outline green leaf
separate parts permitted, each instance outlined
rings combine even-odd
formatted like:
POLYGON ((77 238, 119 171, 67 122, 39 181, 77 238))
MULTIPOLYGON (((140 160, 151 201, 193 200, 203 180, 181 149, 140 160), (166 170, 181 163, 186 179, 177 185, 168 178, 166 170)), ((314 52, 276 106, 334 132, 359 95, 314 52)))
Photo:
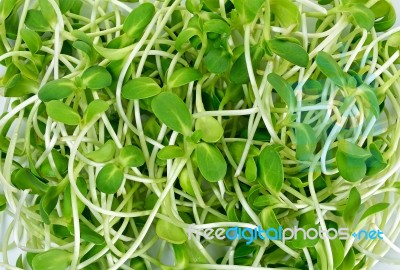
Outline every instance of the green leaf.
POLYGON ((261 222, 263 228, 271 228, 278 229, 280 225, 272 208, 270 207, 266 207, 261 211, 259 215, 261 222))
POLYGON ((7 201, 6 197, 2 194, 0 194, 0 212, 5 210, 7 206, 7 201))
POLYGON ((139 257, 135 257, 130 260, 130 267, 136 270, 148 270, 148 269, 145 262, 143 258, 139 257))
POLYGON ((183 149, 181 147, 174 145, 168 145, 163 148, 157 153, 157 157, 162 160, 174 159, 175 158, 183 157, 185 153, 183 149))
POLYGON ((279 193, 283 185, 284 177, 282 161, 280 157, 278 152, 271 146, 267 146, 261 151, 258 162, 259 167, 258 168, 259 173, 258 178, 258 182, 266 189, 270 192, 274 194, 279 193))
POLYGON ((179 176, 179 183, 183 191, 190 195, 194 197, 196 196, 194 191, 194 187, 195 188, 200 191, 200 187, 198 181, 194 182, 194 185, 192 185, 192 181, 191 183, 188 173, 188 171, 185 167, 181 172, 179 176))
POLYGON ((351 248, 346 255, 343 261, 339 267, 336 269, 341 270, 354 269, 355 264, 356 260, 353 248, 351 248))
POLYGON ((199 143, 196 148, 196 155, 198 166, 200 172, 207 181, 212 182, 216 182, 223 179, 225 177, 227 170, 227 165, 225 160, 223 156, 217 147, 213 145, 205 143, 199 143))
POLYGON ((378 173, 387 167, 387 162, 384 161, 381 151, 380 151, 375 143, 371 143, 369 146, 369 150, 371 154, 371 157, 366 160, 367 172, 367 176, 372 176, 378 173))
POLYGON ((32 262, 32 266, 33 270, 63 270, 67 269, 70 265, 70 263, 72 260, 73 254, 69 252, 63 250, 53 249, 52 249, 45 252, 38 254, 33 258, 32 262))
POLYGON ((37 32, 43 32, 50 31, 52 30, 49 23, 47 21, 43 14, 40 10, 33 9, 29 9, 31 10, 28 10, 27 15, 25 21, 25 25, 30 29, 37 32))
POLYGON ((274 196, 266 194, 267 195, 261 195, 255 198, 253 205, 254 207, 263 209, 268 206, 274 205, 279 203, 279 202, 274 196))
POLYGON ((225 49, 219 48, 214 48, 209 51, 204 59, 204 63, 208 71, 212 73, 217 73, 217 74, 225 72, 228 70, 231 64, 231 56, 225 49))
POLYGON ((248 181, 251 182, 255 181, 257 178, 257 165, 254 159, 255 158, 248 158, 246 162, 245 169, 245 176, 248 181))
POLYGON ((270 0, 270 7, 271 13, 275 16, 275 20, 277 20, 279 24, 283 26, 284 28, 288 28, 294 25, 297 26, 293 29, 296 30, 298 25, 300 25, 301 17, 299 9, 291 0, 270 0))
MULTIPOLYGON (((236 164, 238 164, 239 163, 242 156, 243 152, 245 148, 246 143, 244 142, 237 141, 230 144, 228 148, 231 155, 236 164)), ((260 154, 260 150, 255 146, 251 144, 247 155, 247 158, 250 158, 258 156, 260 154)))
POLYGON ((184 67, 174 71, 168 81, 168 85, 170 88, 179 87, 187 84, 193 81, 194 81, 198 80, 202 78, 202 74, 197 70, 193 68, 188 67, 184 67))
POLYGON ((122 148, 118 157, 118 160, 122 167, 137 167, 142 166, 145 162, 145 158, 143 153, 141 149, 136 146, 132 145, 127 145, 122 148))
POLYGON ((43 182, 37 177, 28 169, 24 168, 21 168, 14 171, 13 172, 11 176, 11 183, 16 187, 21 190, 29 189, 32 193, 41 195, 47 192, 49 186, 47 185, 43 182))
POLYGON ((350 13, 354 21, 354 24, 369 31, 370 30, 374 27, 375 17, 374 13, 373 11, 362 4, 354 4, 349 7, 348 10, 350 13))
POLYGON ((80 123, 81 119, 80 115, 75 111, 64 103, 60 101, 56 100, 52 100, 46 104, 46 111, 49 117, 50 117, 56 121, 69 125, 77 125, 80 123))
POLYGON ((206 142, 213 143, 218 142, 223 135, 224 131, 224 130, 220 123, 214 117, 208 116, 203 116, 205 117, 198 118, 196 121, 195 125, 195 129, 201 131, 202 133, 202 140, 206 142))
POLYGON ((350 182, 356 182, 362 180, 363 178, 366 174, 366 165, 364 160, 359 158, 355 158, 351 156, 346 154, 339 150, 336 154, 336 161, 339 172, 342 177, 346 180, 350 182))
POLYGON ((244 24, 248 24, 252 22, 256 17, 258 13, 262 6, 265 2, 264 0, 254 0, 250 1, 244 0, 233 0, 233 1, 235 8, 239 14, 239 16, 244 24))
POLYGON ((188 137, 192 132, 192 117, 188 109, 183 101, 176 95, 172 93, 168 92, 163 92, 155 97, 152 101, 151 106, 154 113, 159 120, 171 129, 180 133, 188 137))
POLYGON ((109 60, 119 60, 123 59, 132 51, 132 47, 129 46, 124 48, 114 49, 105 48, 101 46, 97 45, 94 44, 93 46, 94 48, 97 52, 99 54, 103 57, 109 60))
POLYGON ((324 75, 334 82, 337 85, 341 87, 345 87, 346 85, 346 78, 345 74, 342 69, 338 64, 333 58, 332 56, 325 52, 319 52, 316 57, 316 62, 318 67, 324 75))
POLYGON ((351 225, 354 221, 356 215, 360 207, 361 203, 361 197, 358 191, 354 186, 350 191, 346 206, 343 212, 343 218, 347 226, 351 227, 351 225))
POLYGON ((309 60, 309 56, 307 52, 306 52, 304 48, 296 43, 280 39, 273 39, 268 42, 268 45, 272 52, 273 52, 281 57, 286 60, 296 65, 303 67, 307 67, 309 60))
MULTIPOLYGON (((62 208, 63 217, 67 218, 68 219, 72 219, 73 215, 72 211, 71 192, 71 186, 69 183, 65 188, 64 192, 62 208)), ((80 177, 77 177, 76 182, 78 189, 83 195, 84 196, 86 196, 88 192, 87 184, 84 178, 80 177)), ((78 214, 81 214, 84 210, 86 206, 85 204, 76 197, 77 202, 78 214)))
POLYGON ((230 36, 231 32, 230 26, 224 21, 220 19, 212 19, 204 22, 203 27, 204 32, 207 33, 216 33, 220 35, 229 36, 230 36))
POLYGON ((100 115, 108 110, 109 106, 107 102, 103 100, 97 99, 89 103, 89 104, 85 111, 83 118, 84 123, 88 123, 92 120, 97 117, 100 117, 100 115))
POLYGON ((173 224, 168 222, 161 219, 159 219, 156 224, 156 233, 158 237, 170 243, 175 244, 182 244, 186 242, 187 240, 187 235, 183 229, 173 224))
POLYGON ((58 100, 63 99, 73 94, 77 87, 76 86, 74 82, 70 80, 65 78, 61 78, 61 79, 54 80, 47 83, 41 87, 38 94, 39 98, 40 99, 45 102, 47 102, 53 100, 58 100))
MULTIPOLYGON (((319 237, 312 239, 308 237, 307 236, 302 230, 298 230, 300 231, 297 231, 296 238, 291 240, 290 242, 293 246, 293 247, 297 249, 301 249, 306 248, 313 247, 318 243, 319 239, 319 237)), ((317 229, 318 229, 317 226, 310 224, 308 224, 301 228, 307 231, 308 230, 312 228, 317 229)))
POLYGON ((118 168, 115 164, 107 164, 101 169, 96 178, 96 186, 98 190, 104 193, 108 194, 112 194, 116 193, 121 186, 124 179, 124 174, 122 170, 118 168))
POLYGON ((21 97, 25 96, 29 94, 34 94, 38 92, 39 85, 37 81, 32 80, 20 74, 15 74, 12 78, 8 80, 4 88, 4 97, 21 97))
POLYGON ((53 7, 48 0, 39 0, 39 2, 40 8, 44 17, 49 24, 49 25, 53 27, 54 30, 56 23, 57 25, 57 16, 55 11, 53 7))
POLYGON ((152 97, 159 94, 161 92, 161 88, 156 82, 154 79, 147 77, 141 77, 139 78, 135 78, 127 82, 122 88, 122 96, 126 99, 134 100, 135 99, 143 99, 147 98, 152 97))
POLYGON ((250 245, 245 244, 247 243, 239 243, 236 247, 234 256, 235 258, 246 257, 252 254, 256 251, 256 246, 250 245))
POLYGON ((149 24, 153 18, 155 14, 155 6, 151 3, 143 3, 134 9, 133 9, 124 22, 123 26, 123 30, 126 34, 132 38, 136 39, 141 37, 145 29, 149 24))
POLYGON ((383 211, 388 208, 390 204, 388 203, 378 203, 368 208, 362 215, 360 219, 360 221, 368 217, 369 216, 373 215, 379 212, 383 211))
POLYGON ((379 117, 380 111, 377 94, 374 91, 371 87, 365 84, 363 84, 358 87, 358 89, 356 93, 357 94, 361 97, 362 104, 364 105, 364 112, 368 115, 372 113, 373 114, 377 120, 379 117))
MULTIPOLYGON (((96 245, 100 245, 104 244, 105 241, 103 237, 92 229, 82 222, 81 221, 79 225, 80 229, 80 235, 81 239, 87 242, 92 243, 96 245)), ((72 225, 67 227, 70 231, 72 236, 73 234, 74 236, 74 228, 72 225)))
POLYGON ((189 27, 180 32, 179 34, 175 41, 175 46, 177 50, 181 52, 186 48, 186 44, 189 44, 190 40, 195 37, 200 37, 201 39, 202 34, 200 30, 194 27, 189 27))
POLYGON ((303 93, 307 94, 308 95, 320 95, 322 92, 323 88, 320 82, 314 80, 308 79, 303 86, 303 93))
POLYGON ((0 3, 0 23, 3 24, 5 19, 10 15, 16 5, 15 0, 2 0, 0 3))
MULTIPOLYGON (((61 153, 54 149, 51 150, 51 155, 53 159, 55 167, 60 175, 62 176, 66 174, 68 166, 68 161, 67 157, 61 154, 61 153)), ((52 178, 56 177, 56 173, 54 172, 52 167, 51 167, 49 159, 46 159, 42 164, 39 169, 40 174, 45 177, 49 177, 52 178)))
POLYGON ((21 29, 21 36, 23 40, 31 52, 33 54, 34 54, 39 51, 42 45, 42 41, 40 37, 36 32, 29 29, 23 28, 25 29, 21 29))
MULTIPOLYGON (((235 61, 230 71, 230 73, 229 78, 232 83, 237 84, 245 84, 249 82, 249 78, 245 54, 242 49, 244 48, 242 46, 241 48, 242 53, 239 56, 235 61)), ((258 45, 253 45, 250 49, 251 60, 253 68, 257 67, 260 63, 265 54, 264 48, 258 45)))
POLYGON ((203 0, 188 0, 186 1, 185 2, 185 6, 188 11, 193 14, 199 13, 202 10, 203 6, 203 0))
POLYGON ((85 85, 89 88, 95 90, 104 88, 110 86, 112 82, 112 78, 110 73, 107 70, 107 69, 101 66, 92 66, 84 71, 82 75, 82 79, 84 84, 85 85))
POLYGON ((338 149, 336 153, 336 159, 337 165, 339 172, 345 180, 352 182, 356 182, 362 179, 366 174, 366 170, 367 170, 365 161, 372 155, 367 151, 353 143, 343 139, 338 141, 338 149))
POLYGON ((349 156, 356 158, 359 158, 364 160, 371 156, 371 153, 368 151, 362 148, 354 143, 348 141, 343 139, 340 139, 338 142, 338 149, 349 156))
POLYGON ((68 11, 75 5, 77 0, 57 0, 59 1, 60 11, 64 14, 68 11))
POLYGON ((115 142, 112 140, 108 140, 107 142, 98 149, 89 153, 85 154, 85 157, 99 163, 103 163, 111 160, 114 156, 116 148, 115 142))
POLYGON ((344 248, 342 243, 340 239, 338 237, 336 238, 328 240, 330 241, 330 243, 332 252, 333 262, 334 269, 337 269, 342 263, 344 259, 344 248))
POLYGON ((289 112, 293 112, 296 105, 296 98, 294 94, 294 92, 290 84, 287 82, 280 76, 274 73, 270 73, 267 77, 268 82, 270 83, 277 92, 278 94, 286 104, 289 108, 289 112))
POLYGON ((396 22, 396 11, 394 7, 390 2, 386 1, 378 1, 378 2, 374 4, 371 8, 374 14, 376 19, 374 25, 375 30, 378 32, 382 32, 390 29, 396 22))
POLYGON ((310 125, 303 123, 295 123, 291 126, 296 129, 296 158, 299 160, 307 161, 311 161, 314 155, 315 154, 313 154, 317 146, 318 141, 314 132, 310 125))
POLYGON ((50 225, 51 223, 49 216, 56 206, 59 198, 59 194, 63 191, 62 190, 63 187, 59 186, 50 186, 45 195, 41 198, 40 203, 40 214, 44 223, 50 225))

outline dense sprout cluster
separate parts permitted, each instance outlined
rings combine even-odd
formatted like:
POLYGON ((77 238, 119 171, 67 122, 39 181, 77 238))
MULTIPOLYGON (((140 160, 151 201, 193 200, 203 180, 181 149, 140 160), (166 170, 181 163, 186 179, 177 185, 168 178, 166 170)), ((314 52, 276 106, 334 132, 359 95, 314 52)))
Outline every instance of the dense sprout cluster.
POLYGON ((10 269, 212 269, 369 269, 379 260, 394 264, 400 261, 383 257, 391 248, 400 251, 392 242, 400 234, 400 227, 386 224, 399 224, 400 124, 400 51, 400 27, 391 29, 396 19, 394 8, 388 0, 229 0, 145 1, 89 0, 0 0, 0 63, 7 68, 1 80, 5 105, 0 118, 0 181, 1 185, 0 210, 13 219, 3 234, 1 268, 10 269), (256 239, 249 245, 245 239, 228 240, 188 237, 188 229, 236 228, 319 228, 323 230, 345 228, 352 232, 374 229, 384 231, 383 240, 327 238, 280 240, 256 239), (8 253, 16 247, 23 252, 15 264, 9 260, 8 253))

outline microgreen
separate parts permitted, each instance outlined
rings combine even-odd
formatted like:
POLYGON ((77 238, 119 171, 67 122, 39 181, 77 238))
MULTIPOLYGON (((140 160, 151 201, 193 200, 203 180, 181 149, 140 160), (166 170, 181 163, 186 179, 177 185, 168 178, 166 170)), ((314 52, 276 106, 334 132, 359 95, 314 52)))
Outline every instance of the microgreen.
POLYGON ((0 219, 12 220, 3 228, 0 269, 64 269, 244 269, 371 269, 379 259, 397 265, 399 260, 384 257, 391 247, 397 253, 399 248, 393 243, 400 233, 390 224, 399 220, 400 116, 399 27, 392 28, 396 20, 395 8, 389 0, 250 0, 125 1, 35 0, 0 0, 0 63, 6 70, 1 74, 0 151, 0 219), (308 237, 304 231, 344 230, 350 233, 379 228, 386 235, 383 240, 329 237, 308 237), (295 228, 299 231, 295 239, 249 239, 254 228, 275 229, 295 228), (210 239, 210 232, 233 227, 246 232, 241 239, 210 239), (204 231, 197 237, 189 237, 192 229, 204 231), (15 248, 22 254, 13 260, 11 254, 15 248))

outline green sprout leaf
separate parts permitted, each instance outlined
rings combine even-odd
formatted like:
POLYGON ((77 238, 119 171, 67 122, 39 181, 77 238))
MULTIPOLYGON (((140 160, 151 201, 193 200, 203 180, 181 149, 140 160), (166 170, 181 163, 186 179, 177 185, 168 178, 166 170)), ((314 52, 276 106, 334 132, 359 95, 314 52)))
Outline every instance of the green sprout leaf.
POLYGON ((49 116, 50 117, 56 121, 69 125, 77 125, 80 123, 81 119, 80 115, 70 107, 68 106, 64 103, 60 101, 56 100, 52 100, 46 104, 46 111, 49 116))
POLYGON ((15 74, 11 79, 10 78, 4 88, 4 96, 7 97, 21 97, 25 96, 29 94, 34 94, 38 92, 38 90, 39 86, 37 82, 28 78, 23 75, 19 74, 15 74))
POLYGON ((225 50, 221 48, 215 48, 211 50, 210 50, 204 59, 204 62, 207 69, 210 72, 219 74, 224 72, 228 70, 230 66, 231 60, 231 55, 225 50))
POLYGON ((108 194, 112 194, 116 193, 121 186, 124 179, 124 175, 123 171, 114 164, 107 164, 101 169, 96 178, 96 186, 98 190, 104 193, 108 194))
POLYGON ((183 101, 176 95, 172 93, 168 92, 163 92, 155 97, 152 101, 151 106, 152 110, 158 119, 171 129, 180 133, 188 137, 192 132, 192 117, 188 109, 183 101))
POLYGON ((290 112, 293 112, 296 104, 296 98, 293 90, 289 83, 285 81, 282 77, 274 73, 270 73, 267 78, 268 82, 272 85, 277 92, 278 94, 286 104, 288 107, 290 112))
POLYGON ((350 191, 348 200, 345 208, 343 212, 343 218, 346 224, 350 227, 353 222, 361 204, 361 197, 358 191, 354 186, 350 191))
POLYGON ((316 61, 317 65, 323 74, 331 80, 337 85, 343 88, 346 84, 346 78, 345 74, 342 69, 333 58, 332 56, 325 52, 319 52, 316 57, 316 61))
POLYGON ((237 11, 238 11, 240 17, 242 22, 245 24, 251 23, 256 17, 258 13, 265 1, 261 0, 248 1, 244 0, 234 0, 233 2, 237 11))
POLYGON ((183 149, 181 147, 174 145, 168 145, 163 148, 157 153, 157 157, 162 160, 174 159, 175 158, 183 157, 185 153, 183 149))
POLYGON ((366 29, 366 30, 370 30, 373 28, 375 20, 375 16, 373 11, 362 4, 354 4, 349 7, 348 11, 350 12, 351 16, 354 20, 354 24, 366 29))
POLYGON ((51 224, 50 217, 49 217, 51 213, 55 208, 57 204, 59 199, 59 195, 62 191, 62 187, 60 186, 50 186, 46 193, 45 194, 42 198, 40 202, 40 214, 44 222, 45 223, 49 225, 51 224))
POLYGON ((213 145, 205 143, 199 143, 196 148, 196 156, 200 172, 207 181, 212 182, 216 182, 223 179, 226 174, 227 170, 227 165, 225 160, 218 148, 213 145))
POLYGON ((134 9, 133 9, 126 19, 123 25, 123 29, 126 34, 130 37, 135 39, 141 37, 145 29, 152 20, 155 13, 155 6, 151 3, 143 3, 134 9))
POLYGON ((206 142, 213 143, 214 143, 220 140, 220 139, 223 135, 224 130, 220 123, 214 118, 210 116, 206 116, 197 119, 195 125, 195 129, 202 132, 202 140, 206 142))
POLYGON ((98 66, 92 66, 84 71, 82 75, 82 78, 84 85, 91 89, 95 90, 104 88, 110 86, 112 82, 112 78, 110 73, 104 67, 98 66))
POLYGON ((282 188, 284 179, 282 160, 281 159, 278 152, 275 150, 273 146, 267 146, 261 151, 258 162, 259 167, 258 168, 259 175, 257 180, 262 186, 270 192, 274 194, 279 193, 282 188))
POLYGON ((303 123, 295 123, 291 125, 294 127, 296 131, 296 158, 299 160, 308 161, 312 160, 314 151, 315 151, 317 144, 317 139, 313 130, 310 125, 303 123))
POLYGON ((360 219, 360 221, 368 217, 369 216, 373 215, 379 212, 383 211, 388 208, 390 204, 388 203, 378 203, 370 207, 366 210, 365 211, 362 215, 360 219))
POLYGON ((157 221, 156 228, 156 232, 157 236, 166 241, 173 244, 182 244, 186 242, 188 237, 187 238, 187 234, 183 231, 183 229, 169 222, 160 219, 157 221))
POLYGON ((54 80, 47 83, 41 87, 38 93, 39 98, 43 101, 46 102, 54 100, 58 100, 66 98, 73 94, 77 87, 76 86, 74 82, 68 79, 64 78, 61 79, 55 80, 54 80))
POLYGON ((168 81, 168 85, 170 88, 179 87, 187 84, 193 81, 195 81, 201 79, 202 75, 199 71, 193 68, 185 67, 186 68, 181 68, 177 70, 175 70, 171 76, 168 81))
POLYGON ((34 54, 39 51, 42 45, 42 41, 39 35, 34 31, 24 28, 26 29, 21 29, 21 36, 24 41, 28 47, 32 54, 34 54))
POLYGON ((7 200, 5 196, 1 194, 0 195, 0 212, 5 210, 7 206, 7 200))
POLYGON ((25 22, 25 25, 30 29, 37 32, 45 32, 50 31, 52 30, 49 23, 47 21, 43 14, 40 10, 31 9, 29 10, 28 10, 25 22))
POLYGON ((367 151, 356 145, 355 144, 345 140, 340 140, 338 144, 338 149, 336 153, 336 159, 338 170, 342 177, 348 181, 352 182, 356 182, 362 179, 366 174, 367 169, 365 161, 369 158, 371 154, 367 151))
POLYGON ((14 171, 11 178, 11 183, 16 187, 21 190, 29 189, 32 193, 41 195, 47 192, 49 186, 42 181, 36 176, 28 169, 24 168, 21 168, 14 171))
POLYGON ((38 254, 33 258, 32 262, 32 266, 33 270, 63 270, 67 269, 70 265, 70 263, 72 260, 73 254, 69 252, 62 250, 55 249, 51 249, 43 253, 38 254))
POLYGON ((161 91, 161 87, 158 85, 154 79, 147 77, 139 77, 141 78, 136 78, 129 81, 122 87, 122 95, 124 98, 132 100, 137 99, 143 99, 151 97, 158 95, 161 91))
POLYGON ((270 1, 270 5, 271 13, 273 13, 275 17, 275 18, 280 25, 286 28, 292 27, 295 26, 294 29, 297 29, 297 26, 300 24, 301 18, 300 12, 298 8, 295 3, 294 3, 290 0, 272 0, 270 1))
POLYGON ((84 123, 88 123, 94 119, 95 118, 100 116, 100 115, 108 110, 109 106, 107 102, 99 99, 95 100, 94 100, 90 103, 85 111, 83 118, 84 123))
POLYGON ((145 162, 145 158, 143 153, 141 149, 136 146, 132 145, 127 145, 121 149, 120 153, 118 157, 118 160, 122 167, 137 167, 142 166, 145 162))
POLYGON ((114 141, 112 140, 108 140, 107 142, 98 149, 89 153, 88 153, 84 156, 96 162, 102 163, 110 161, 114 156, 116 150, 116 146, 114 141))
POLYGON ((281 57, 286 60, 294 64, 302 67, 306 67, 308 64, 309 60, 309 56, 307 52, 305 51, 303 47, 296 43, 279 39, 273 39, 268 42, 268 45, 272 52, 273 52, 281 57))
MULTIPOLYGON (((71 185, 69 184, 65 187, 62 208, 63 216, 68 219, 72 219, 73 215, 72 211, 71 192, 71 185)), ((84 178, 80 177, 79 176, 76 180, 76 184, 78 188, 79 191, 85 196, 87 195, 88 191, 87 184, 84 178)), ((84 203, 77 199, 77 202, 78 214, 80 214, 84 211, 85 207, 86 207, 84 203)))

